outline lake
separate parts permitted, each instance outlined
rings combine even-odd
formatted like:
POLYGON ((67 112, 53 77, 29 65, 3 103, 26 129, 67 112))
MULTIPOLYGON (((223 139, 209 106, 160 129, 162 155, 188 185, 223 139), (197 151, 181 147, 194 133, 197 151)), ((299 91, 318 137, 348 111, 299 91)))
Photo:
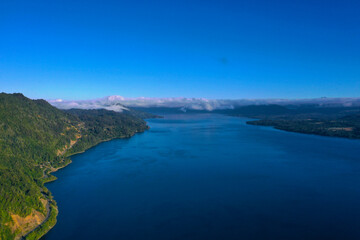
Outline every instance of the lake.
POLYGON ((281 131, 268 127, 246 125, 246 119, 213 114, 181 114, 177 115, 166 115, 164 119, 152 119, 147 121, 151 129, 128 139, 119 139, 99 144, 85 152, 72 157, 73 163, 54 174, 59 179, 47 185, 58 204, 59 210, 58 223, 43 239, 49 240, 66 239, 122 239, 126 240, 201 239, 360 239, 360 141, 301 134, 281 131))

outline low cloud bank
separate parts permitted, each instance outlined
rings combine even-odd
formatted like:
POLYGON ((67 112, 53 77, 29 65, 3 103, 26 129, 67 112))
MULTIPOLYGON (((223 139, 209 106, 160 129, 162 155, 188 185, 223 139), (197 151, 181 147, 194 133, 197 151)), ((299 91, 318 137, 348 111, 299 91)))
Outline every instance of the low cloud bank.
POLYGON ((143 97, 135 98, 127 98, 116 95, 98 99, 75 101, 61 100, 63 99, 47 100, 50 104, 61 109, 69 109, 73 108, 88 109, 97 109, 101 108, 121 112, 128 109, 126 107, 157 107, 180 108, 184 111, 189 110, 204 110, 211 111, 221 109, 232 109, 238 107, 250 105, 276 104, 281 105, 292 105, 315 104, 325 107, 327 106, 331 107, 342 106, 350 107, 360 106, 360 98, 328 98, 306 99, 289 100, 287 99, 241 99, 235 100, 195 98, 147 98, 143 97))
POLYGON ((71 109, 75 108, 76 109, 103 109, 112 110, 117 112, 121 112, 124 110, 128 110, 128 108, 127 108, 120 103, 118 98, 114 98, 114 96, 109 97, 105 98, 90 100, 86 100, 70 101, 59 99, 52 100, 48 100, 49 103, 54 106, 61 109, 71 109))

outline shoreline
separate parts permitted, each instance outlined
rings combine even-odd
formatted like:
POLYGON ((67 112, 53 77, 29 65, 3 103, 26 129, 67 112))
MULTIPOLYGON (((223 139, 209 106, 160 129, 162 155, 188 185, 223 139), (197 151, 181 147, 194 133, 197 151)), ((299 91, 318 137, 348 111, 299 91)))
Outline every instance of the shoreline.
POLYGON ((27 238, 30 234, 34 232, 46 222, 48 221, 51 213, 51 211, 54 211, 51 208, 50 200, 48 199, 47 198, 46 208, 47 212, 46 213, 45 219, 38 225, 34 227, 34 228, 24 235, 19 238, 22 240, 27 239, 27 238))
MULTIPOLYGON (((54 169, 50 170, 47 174, 48 178, 52 178, 48 181, 45 181, 44 184, 45 189, 49 192, 49 196, 46 196, 47 203, 49 206, 49 210, 46 214, 46 217, 43 222, 37 225, 30 231, 19 237, 19 239, 40 239, 45 235, 55 226, 57 221, 57 217, 59 210, 57 206, 56 202, 53 198, 50 191, 45 187, 45 184, 50 183, 58 179, 57 178, 57 177, 51 174, 66 167, 72 163, 72 160, 70 159, 71 160, 64 165, 54 169), (42 229, 43 226, 49 222, 51 216, 52 217, 53 217, 54 222, 45 229, 42 229), (32 233, 35 236, 31 236, 32 233), (37 232, 39 231, 44 231, 42 232, 37 232)), ((83 150, 84 151, 75 152, 65 156, 68 158, 75 155, 83 153, 92 148, 95 147, 100 144, 106 142, 113 140, 130 138, 139 133, 144 133, 145 131, 150 129, 150 127, 148 127, 143 131, 139 132, 135 132, 129 136, 118 137, 102 140, 83 150)))
POLYGON ((356 137, 345 135, 338 135, 333 132, 330 133, 334 133, 332 134, 329 133, 331 132, 317 132, 302 130, 296 130, 284 127, 278 126, 275 124, 267 124, 262 122, 262 119, 256 119, 252 120, 246 121, 246 125, 259 126, 272 128, 277 130, 291 133, 295 133, 308 135, 319 136, 323 137, 336 138, 352 140, 360 140, 360 137, 356 137))

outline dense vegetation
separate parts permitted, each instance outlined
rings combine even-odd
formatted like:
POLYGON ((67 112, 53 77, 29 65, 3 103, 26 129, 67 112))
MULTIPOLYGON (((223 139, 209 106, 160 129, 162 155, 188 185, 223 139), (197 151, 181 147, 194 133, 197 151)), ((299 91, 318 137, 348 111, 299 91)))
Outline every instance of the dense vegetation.
POLYGON ((115 112, 102 109, 90 110, 73 109, 65 111, 70 115, 75 117, 81 121, 85 125, 81 129, 81 133, 82 137, 80 141, 70 149, 67 153, 68 156, 74 153, 80 152, 102 141, 110 140, 114 138, 131 137, 134 133, 143 131, 148 128, 145 121, 128 113, 129 112, 121 113, 115 112))
MULTIPOLYGON (((99 142, 115 138, 129 137, 135 133, 148 129, 146 123, 133 112, 121 113, 104 110, 74 110, 62 111, 52 106, 43 100, 31 100, 20 94, 10 94, 0 93, 0 239, 13 239, 20 232, 11 230, 12 222, 11 213, 24 217, 36 210, 46 215, 46 208, 39 199, 51 200, 51 195, 44 186, 45 182, 54 179, 48 174, 58 168, 64 166, 70 162, 68 156, 74 153, 83 151, 99 142)), ((30 238, 35 239, 46 232, 56 220, 56 216, 49 219, 50 223, 45 223, 40 229, 32 233, 30 238)), ((57 213, 55 209, 51 214, 57 213)))
POLYGON ((58 211, 57 207, 55 203, 52 203, 50 206, 50 211, 49 216, 45 223, 41 225, 34 231, 30 233, 26 236, 26 240, 35 240, 39 239, 44 235, 53 227, 54 227, 57 221, 56 216, 57 218, 58 211))
POLYGON ((272 126, 278 129, 289 131, 327 136, 343 137, 360 139, 360 107, 323 107, 316 105, 292 106, 266 105, 262 105, 258 106, 248 106, 239 108, 232 110, 225 110, 222 112, 236 116, 242 116, 260 119, 253 121, 249 121, 246 123, 254 125, 272 126))

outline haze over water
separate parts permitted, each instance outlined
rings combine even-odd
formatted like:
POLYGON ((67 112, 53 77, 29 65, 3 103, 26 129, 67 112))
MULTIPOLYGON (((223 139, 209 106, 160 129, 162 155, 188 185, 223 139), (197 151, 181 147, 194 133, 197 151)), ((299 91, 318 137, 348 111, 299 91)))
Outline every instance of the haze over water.
POLYGON ((246 119, 212 114, 192 115, 168 115, 163 119, 148 119, 150 130, 129 139, 121 139, 103 143, 83 153, 72 157, 73 163, 56 173, 58 180, 47 185, 59 206, 58 224, 43 238, 47 240, 68 239, 220 239, 360 239, 360 141, 284 132, 265 127, 245 125, 246 119))

